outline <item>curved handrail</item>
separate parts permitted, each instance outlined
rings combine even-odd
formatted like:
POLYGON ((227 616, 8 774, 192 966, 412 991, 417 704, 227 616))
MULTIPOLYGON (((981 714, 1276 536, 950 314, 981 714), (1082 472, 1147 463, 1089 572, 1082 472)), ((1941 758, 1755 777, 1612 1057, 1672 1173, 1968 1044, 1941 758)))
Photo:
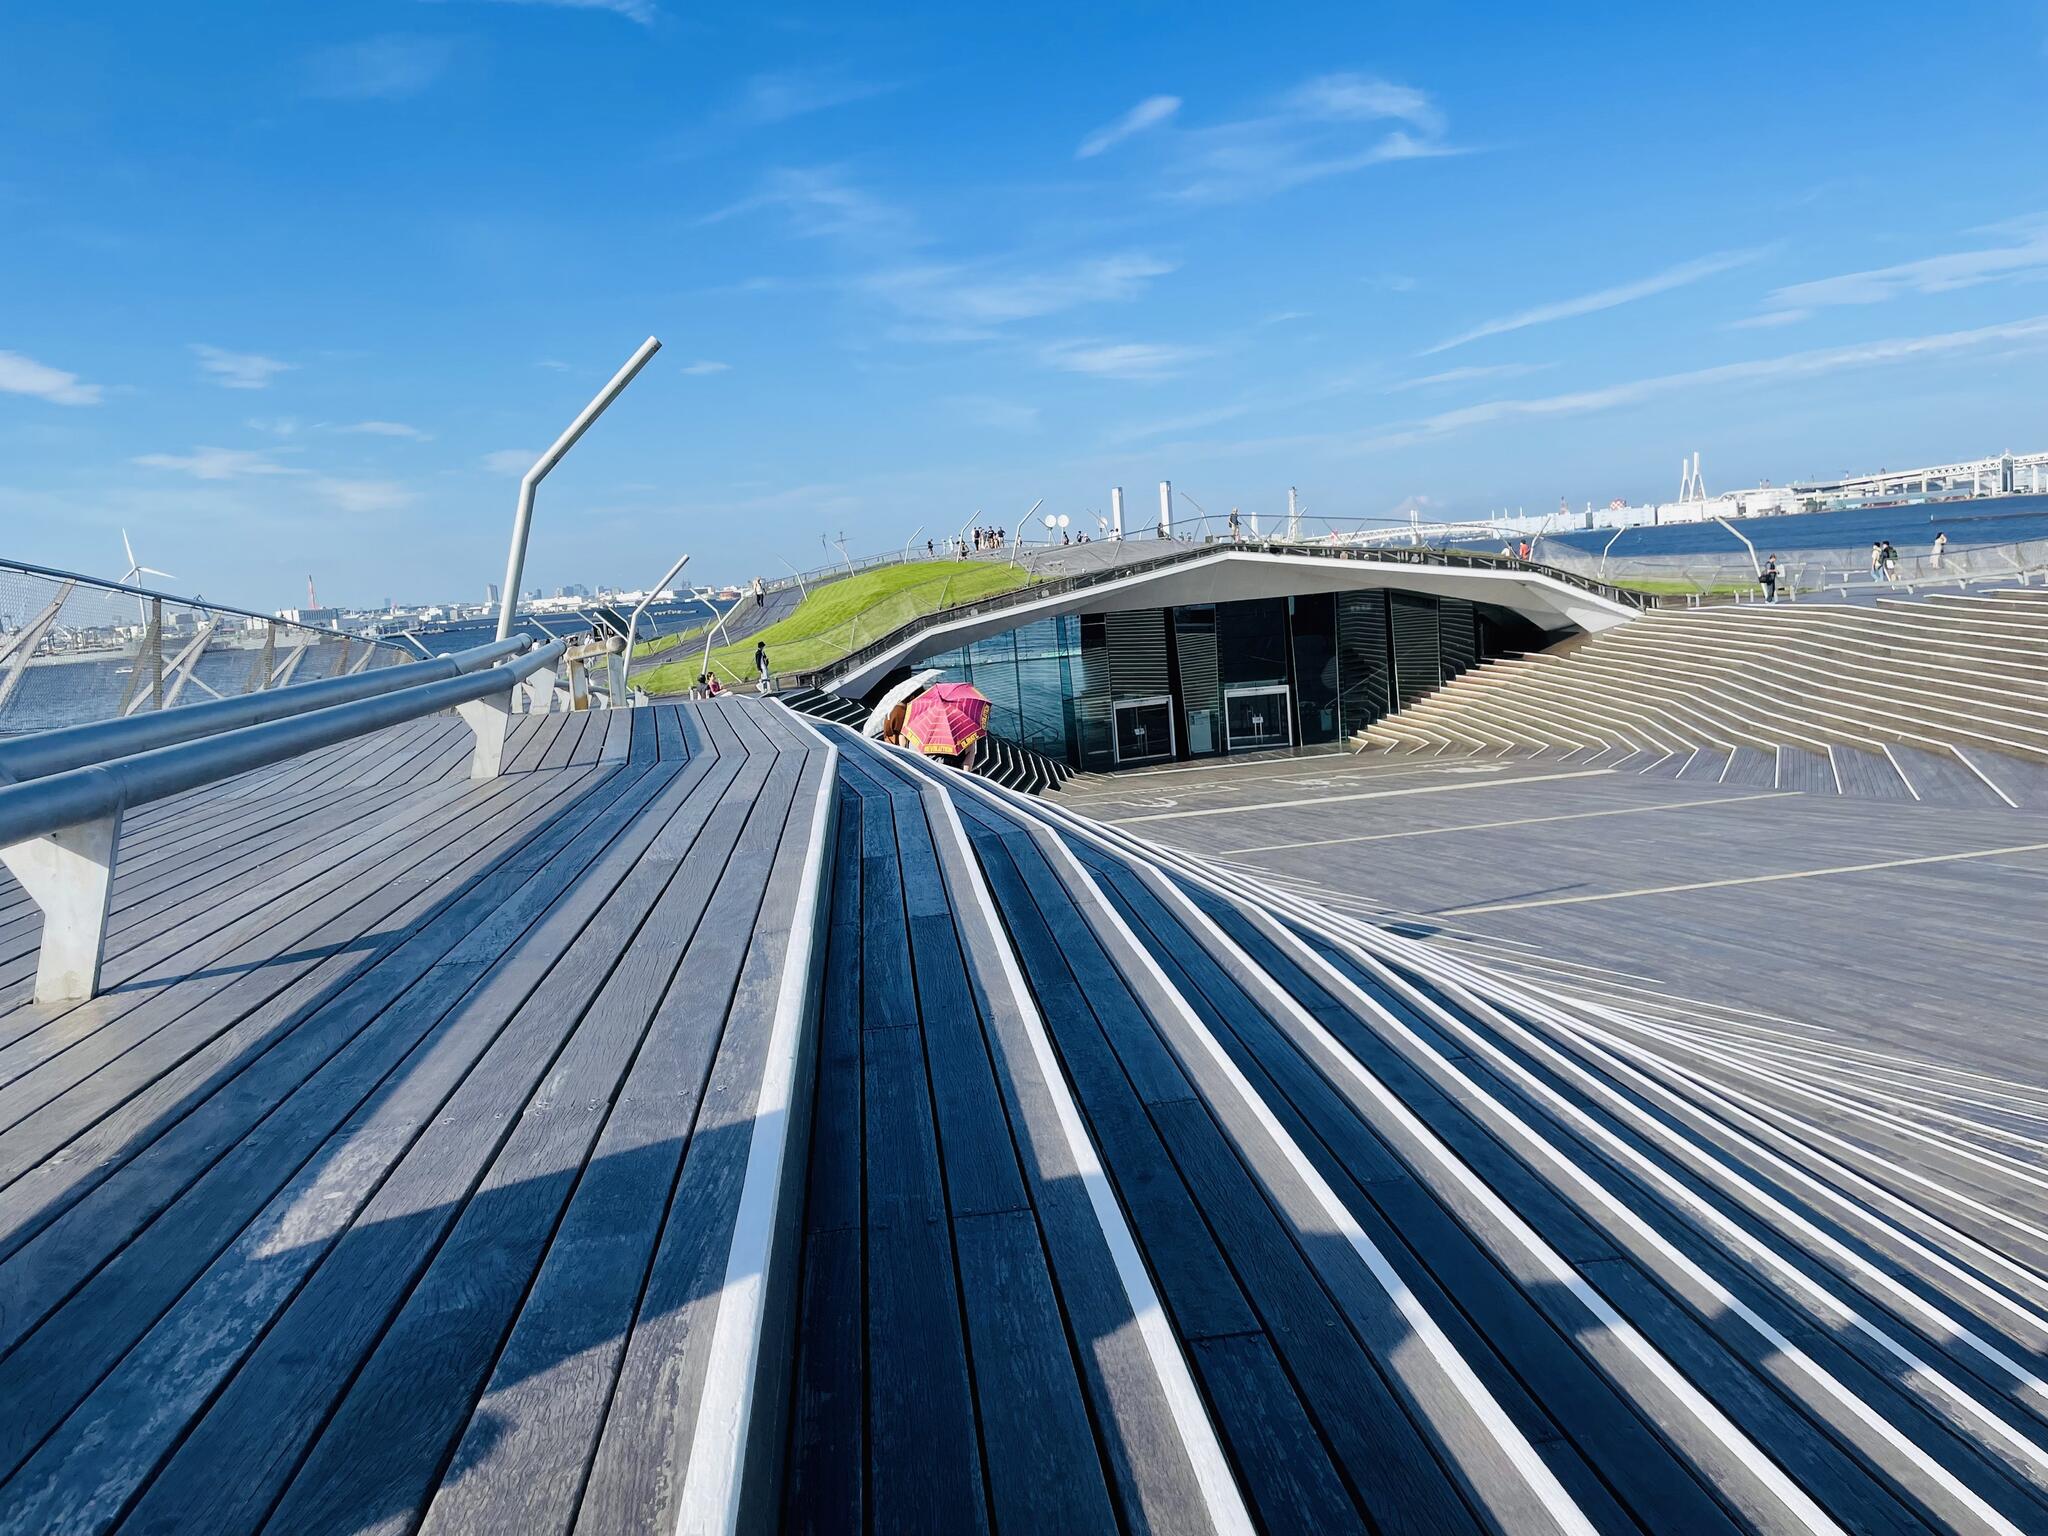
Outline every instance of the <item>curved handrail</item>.
POLYGON ((523 652, 532 643, 528 637, 517 636, 433 659, 116 720, 88 722, 0 742, 0 784, 23 782, 113 759, 471 673, 523 652))
POLYGON ((506 665, 457 675, 368 698, 359 698, 282 719, 273 719, 0 788, 0 848, 44 836, 361 735, 510 690, 518 682, 560 659, 567 642, 558 640, 506 665))
POLYGON ((1198 560, 1235 553, 1295 555, 1334 560, 1534 573, 1638 610, 1654 606, 1653 598, 1584 575, 1513 556, 1422 548, 1363 550, 1357 546, 1264 539, 1177 546, 1156 558, 1129 561, 1074 575, 1037 582, 983 599, 928 613, 903 623, 875 641, 829 664, 780 679, 794 686, 823 686, 830 678, 853 670, 893 649, 921 630, 1019 607, 1198 560))

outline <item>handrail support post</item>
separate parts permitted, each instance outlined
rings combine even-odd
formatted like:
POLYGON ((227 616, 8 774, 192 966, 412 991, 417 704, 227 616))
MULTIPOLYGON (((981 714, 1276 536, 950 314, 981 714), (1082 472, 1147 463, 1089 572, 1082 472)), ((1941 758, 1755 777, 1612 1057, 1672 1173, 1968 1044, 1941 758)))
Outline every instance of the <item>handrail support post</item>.
POLYGON ((43 932, 39 949, 34 998, 39 1005, 89 999, 98 993, 121 817, 117 812, 0 849, 0 860, 43 913, 43 932))
POLYGON ((455 712, 473 732, 475 743, 469 776, 474 781, 490 780, 500 776, 503 768, 504 750, 511 721, 512 689, 508 686, 503 694, 494 694, 458 705, 455 712))

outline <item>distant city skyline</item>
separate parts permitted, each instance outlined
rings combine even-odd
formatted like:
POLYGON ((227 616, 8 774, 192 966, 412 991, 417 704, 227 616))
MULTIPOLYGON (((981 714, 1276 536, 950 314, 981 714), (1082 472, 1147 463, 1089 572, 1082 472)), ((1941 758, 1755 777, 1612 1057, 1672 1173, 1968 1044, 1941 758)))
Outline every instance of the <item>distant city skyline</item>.
POLYGON ((716 585, 830 563, 841 530, 856 553, 949 536, 974 516, 1015 529, 1035 498, 1089 529, 1117 483, 1140 505, 1165 478, 1210 509, 1280 514, 1292 484, 1313 516, 1443 517, 1672 497, 1680 457, 1699 451, 1711 489, 2048 446, 2048 194, 2032 193, 2047 146, 2048 13, 2014 6, 1815 8, 1602 11, 1597 18, 1489 4, 1390 13, 1312 4, 1276 16, 1215 7, 824 8, 706 17, 669 0, 375 0, 321 7, 113 5, 0 18, 11 83, 1 103, 0 554, 115 577, 135 556, 222 600, 269 610, 294 602, 310 572, 335 606, 450 600, 500 577, 518 476, 645 334, 666 347, 541 490, 526 584, 647 586, 685 549, 693 580, 716 585))

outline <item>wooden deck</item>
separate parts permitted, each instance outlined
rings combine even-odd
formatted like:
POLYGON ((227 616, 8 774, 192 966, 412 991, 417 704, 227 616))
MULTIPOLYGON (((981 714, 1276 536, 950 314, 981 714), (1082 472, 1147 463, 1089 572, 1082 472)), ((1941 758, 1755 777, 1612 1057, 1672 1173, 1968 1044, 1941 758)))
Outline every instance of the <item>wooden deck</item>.
POLYGON ((432 720, 166 804, 131 820, 118 865, 106 993, 61 1011, 27 1002, 35 917, 9 902, 0 963, 0 1529, 26 1531, 672 1530, 725 1284, 784 969, 809 938, 791 931, 827 766, 823 746, 777 710, 740 706, 543 716, 518 724, 504 778, 472 786, 466 728, 432 720))
MULTIPOLYGON (((126 829, 105 994, 62 1010, 28 1003, 36 915, 0 888, 0 1531, 297 1532, 1612 1532, 2048 1531, 2048 1075, 2000 1075, 1726 1007, 1634 998, 1370 923, 1299 860, 1187 858, 1142 836, 1230 848, 1332 837, 1384 810, 1444 831, 1477 789, 1385 800, 1340 757, 1084 787, 1104 821, 1001 793, 763 704, 742 701, 522 720, 504 777, 472 785, 462 727, 431 721, 157 806, 126 829)), ((1507 790, 1575 797, 1560 817, 1623 811, 1596 776, 1507 790)), ((1640 792, 1773 809, 1673 781, 1640 792)))

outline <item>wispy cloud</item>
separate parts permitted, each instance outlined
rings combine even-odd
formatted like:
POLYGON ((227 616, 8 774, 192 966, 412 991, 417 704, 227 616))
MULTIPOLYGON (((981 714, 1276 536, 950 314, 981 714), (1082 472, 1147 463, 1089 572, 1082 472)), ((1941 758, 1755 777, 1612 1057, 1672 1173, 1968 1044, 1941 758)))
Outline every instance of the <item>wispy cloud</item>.
POLYGON ((416 493, 399 483, 387 480, 377 480, 319 477, 309 482, 311 490, 343 513, 363 515, 400 510, 413 504, 417 498, 416 493))
POLYGON ((277 374, 291 370, 295 365, 257 354, 238 353, 210 345, 194 343, 190 347, 204 373, 222 387, 247 390, 260 390, 268 387, 277 374))
POLYGON ((77 375, 42 363, 17 352, 0 351, 0 392, 23 395, 66 406, 87 406, 101 404, 104 392, 102 385, 83 383, 77 375))
POLYGON ((494 451, 484 455, 480 461, 482 467, 492 474, 524 474, 539 457, 538 451, 514 448, 494 451))
POLYGON ((335 428, 339 433, 351 435, 368 435, 422 442, 432 441, 432 435, 408 424, 381 420, 366 420, 335 428))
POLYGON ((1135 381, 1154 381, 1176 376, 1190 364, 1209 356, 1209 349, 1164 343, 1117 342, 1094 339, 1076 339, 1045 344, 1038 349, 1038 357, 1045 365, 1059 370, 1112 379, 1135 381))
POLYGON ((309 59, 307 93, 318 98, 337 100, 395 99, 419 95, 441 76, 453 55, 453 44, 449 39, 402 34, 388 34, 320 50, 309 59))
POLYGON ((961 416, 972 423, 1000 431, 1023 434, 1039 431, 1041 410, 1039 406, 986 397, 970 396, 961 398, 955 403, 961 416))
POLYGON ((1388 393, 1440 387, 1476 381, 1524 376, 1547 369, 1551 364, 1505 363, 1504 364, 1458 367, 1423 376, 1399 381, 1385 386, 1388 393))
MULTIPOLYGON (((644 26, 652 27, 662 13, 653 0, 475 0, 475 3, 489 3, 592 11, 614 14, 644 26)), ((459 3, 459 0, 432 0, 432 3, 459 3)))
POLYGON ((860 280, 861 289, 886 301, 922 327, 923 339, 978 340, 991 338, 1005 324, 1050 316, 1090 304, 1131 300, 1139 296, 1150 281, 1175 270, 1174 264, 1146 253, 1128 252, 1084 260, 1046 270, 1028 271, 936 264, 887 270, 860 280))
POLYGON ((1738 324, 1761 326, 1790 323, 1822 308, 1879 304, 1910 295, 1932 295, 1988 283, 2048 275, 2048 227, 2035 219, 2033 231, 2017 243, 1950 253, 1904 263, 1789 285, 1773 290, 1766 298, 1763 312, 1738 324))
POLYGON ((1446 141, 1444 116, 1424 91, 1358 73, 1332 73, 1303 82, 1258 116, 1176 134, 1180 156, 1165 194, 1178 201, 1206 204, 1244 201, 1381 164, 1465 153, 1446 141))
POLYGON ((1156 95, 1144 99, 1117 120, 1098 129, 1081 142, 1075 153, 1075 159, 1086 159, 1100 155, 1116 145, 1170 119, 1181 107, 1181 98, 1170 95, 1156 95))
POLYGON ((698 218, 699 225, 715 224, 762 210, 778 211, 787 216, 796 233, 807 238, 835 238, 873 243, 907 244, 913 233, 912 221, 904 210, 854 184, 839 167, 783 168, 771 171, 754 193, 698 218))
POLYGON ((1645 378, 1601 388, 1533 398, 1495 400, 1445 412, 1371 434, 1350 444, 1355 448, 1372 449, 1413 445, 1471 428, 1504 421, 1562 418, 1622 407, 1660 397, 1735 384, 1766 383, 1817 377, 1847 370, 1943 357, 1995 347, 2029 351, 2048 349, 2048 315, 1988 327, 1820 349, 1645 378))
POLYGON ((896 88, 894 84, 857 78, 838 67, 828 66, 762 73, 749 78, 729 114, 735 121, 757 125, 769 125, 882 95, 896 88))
POLYGON ((280 463, 270 454, 259 451, 200 446, 183 455, 159 453, 139 455, 132 461, 139 466, 181 473, 200 480, 223 481, 302 474, 303 470, 280 463))
POLYGON ((1482 323, 1422 351, 1425 357, 1484 338, 1606 310, 1696 283, 1704 279, 1754 262, 1763 254, 1761 248, 1718 253, 1681 263, 1646 277, 1584 295, 1527 309, 1482 323))
POLYGON ((731 370, 731 364, 721 361, 705 359, 696 361, 682 367, 679 371, 685 375, 700 376, 716 374, 731 370))

